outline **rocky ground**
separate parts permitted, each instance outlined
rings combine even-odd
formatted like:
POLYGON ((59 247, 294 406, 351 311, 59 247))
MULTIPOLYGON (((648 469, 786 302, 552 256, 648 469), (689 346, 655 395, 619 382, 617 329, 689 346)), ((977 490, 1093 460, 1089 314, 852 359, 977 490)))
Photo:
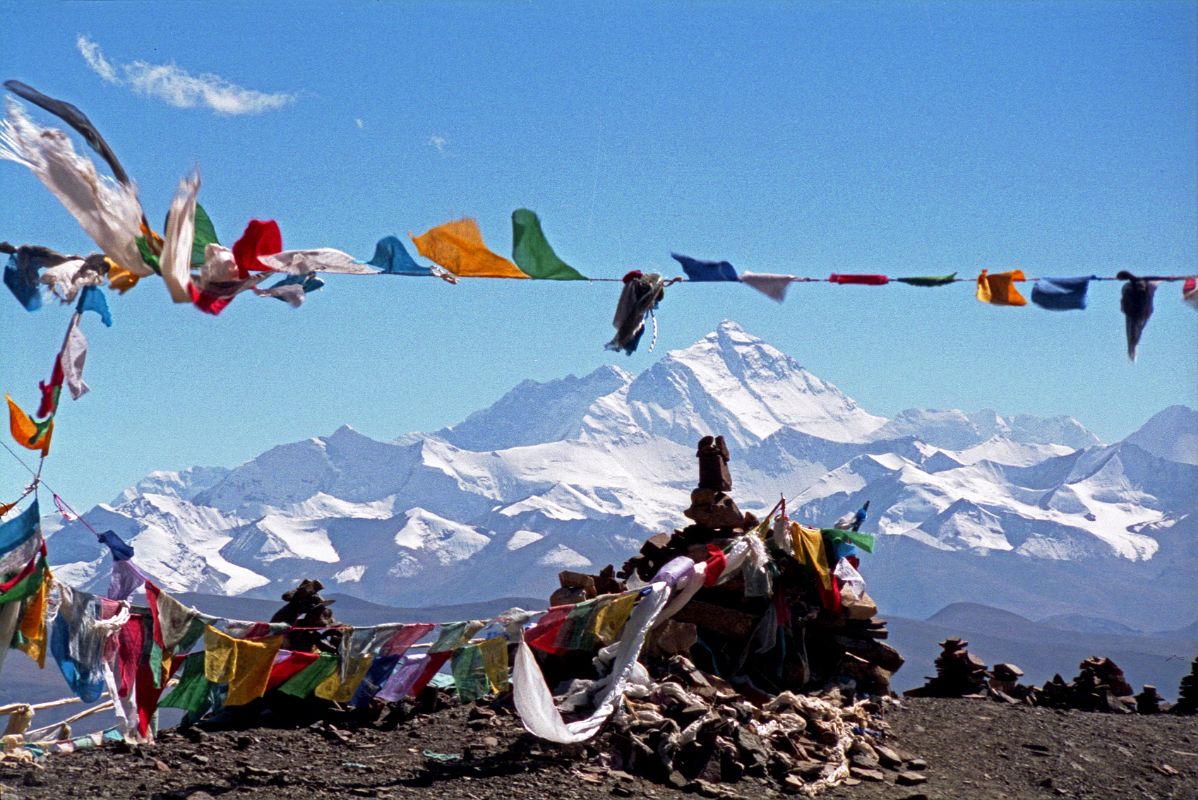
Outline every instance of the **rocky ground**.
MULTIPOLYGON (((259 798, 434 797, 456 800, 488 798, 575 800, 616 797, 673 798, 689 794, 752 798, 781 796, 775 785, 750 779, 721 787, 692 787, 690 792, 595 766, 597 752, 583 745, 563 749, 528 737, 511 715, 486 716, 468 707, 453 707, 379 728, 321 722, 292 729, 260 728, 163 733, 158 745, 138 748, 112 748, 52 756, 40 766, 6 765, 0 768, 0 797, 6 800, 48 798, 259 798)), ((912 785, 896 785, 894 771, 882 770, 883 782, 864 780, 834 789, 822 795, 836 800, 896 798, 1198 798, 1198 717, 1113 715, 1039 709, 972 700, 908 699, 887 714, 890 747, 926 762, 925 781, 912 785)))

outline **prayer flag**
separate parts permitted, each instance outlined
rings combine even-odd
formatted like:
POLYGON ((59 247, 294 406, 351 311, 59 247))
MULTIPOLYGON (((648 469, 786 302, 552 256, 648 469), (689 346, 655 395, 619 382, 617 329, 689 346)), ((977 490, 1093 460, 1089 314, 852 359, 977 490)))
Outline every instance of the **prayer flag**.
POLYGON ((17 254, 11 254, 3 272, 3 281, 13 295, 27 311, 35 311, 41 308, 43 302, 41 297, 36 267, 29 263, 23 263, 17 254))
POLYGON ((214 683, 226 683, 230 686, 226 706, 243 705, 264 694, 275 658, 282 644, 282 636, 272 636, 259 641, 233 638, 209 626, 204 633, 205 645, 204 668, 206 679, 214 683))
POLYGON ((264 221, 253 219, 248 224, 242 236, 234 243, 232 250, 242 279, 249 278, 249 270, 260 271, 272 271, 270 267, 264 265, 259 261, 259 256, 282 252, 281 232, 277 223, 273 220, 264 221))
POLYGON ((53 432, 53 416, 41 421, 34 421, 6 394, 10 419, 10 432, 15 441, 30 450, 41 450, 43 458, 48 456, 53 432))
POLYGON ((977 279, 977 287, 976 296, 979 301, 996 305, 1024 306, 1027 301, 1016 289, 1014 282, 1026 280, 1024 274, 1021 270, 1009 271, 990 275, 987 270, 983 269, 977 279))
POLYGON ((88 286, 83 288, 76 306, 76 311, 79 315, 89 310, 97 313, 106 327, 112 327, 113 321, 104 293, 98 287, 88 286))
POLYGON ((205 262, 207 245, 212 244, 220 244, 212 221, 202 205, 197 202, 195 206, 194 225, 194 236, 191 254, 191 267, 202 268, 205 262))
POLYGON ((1183 301, 1188 303, 1198 310, 1198 278, 1190 277, 1184 281, 1182 288, 1182 293, 1183 301))
POLYGON ((1121 309, 1125 316, 1125 327, 1129 360, 1135 361, 1136 349, 1148 322, 1153 313, 1153 299, 1157 286, 1157 282, 1144 278, 1138 278, 1126 271, 1120 271, 1116 277, 1125 281, 1122 291, 1121 302, 1121 309))
POLYGON ((950 274, 937 276, 927 276, 903 277, 895 278, 896 281, 909 285, 920 287, 936 287, 950 284, 955 282, 957 273, 955 272, 950 274))
POLYGON ((459 276, 474 277, 515 278, 524 279, 529 277, 511 262, 487 249, 476 221, 467 218, 442 224, 419 236, 411 236, 419 253, 442 267, 459 276))
POLYGON ((1055 311, 1076 310, 1084 310, 1086 306, 1086 296, 1089 283, 1093 276, 1070 278, 1041 278, 1036 281, 1031 292, 1031 301, 1042 308, 1055 311))
POLYGON ((740 281, 734 266, 726 261, 705 261, 695 259, 675 253, 670 254, 681 265, 689 281, 698 282, 740 281))
POLYGON ((586 280, 584 276, 557 256, 545 237, 539 219, 535 213, 527 209, 518 209, 512 213, 513 237, 513 259, 522 271, 534 279, 565 280, 586 280))
POLYGON ((740 281, 778 302, 782 302, 785 298, 788 289, 793 282, 793 276, 776 274, 755 273, 745 272, 738 277, 740 281))
POLYGON ((191 283, 191 266, 195 233, 195 210, 200 181, 198 173, 182 179, 178 185, 167 216, 163 249, 159 259, 159 271, 168 289, 171 299, 176 303, 185 303, 190 301, 189 290, 191 283))
POLYGON ((381 239, 377 242, 374 254, 367 264, 379 268, 383 273, 390 274, 426 276, 431 274, 431 269, 421 266, 414 261, 398 237, 390 235, 381 239))
POLYGON ((868 285, 886 285, 889 281, 888 276, 877 274, 841 274, 833 273, 828 280, 832 283, 839 284, 868 285))

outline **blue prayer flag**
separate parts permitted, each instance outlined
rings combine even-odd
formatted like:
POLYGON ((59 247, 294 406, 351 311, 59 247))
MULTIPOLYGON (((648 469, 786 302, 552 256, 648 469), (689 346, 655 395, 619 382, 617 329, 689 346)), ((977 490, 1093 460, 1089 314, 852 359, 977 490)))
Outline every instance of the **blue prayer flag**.
POLYGON ((13 518, 0 524, 0 556, 13 550, 40 531, 40 517, 38 502, 36 498, 25 511, 13 518))
POLYGON ((81 314, 89 310, 97 313, 106 327, 112 327, 113 321, 105 296, 99 288, 94 286, 87 286, 82 291, 76 306, 76 311, 81 314))
POLYGON ((122 561, 131 559, 134 554, 134 548, 125 542, 112 530, 108 530, 98 534, 98 540, 108 546, 111 552, 114 561, 122 561))
POLYGON ((1032 288, 1031 299, 1036 305, 1049 310, 1063 311, 1068 310, 1083 310, 1086 306, 1086 295, 1089 283, 1094 276, 1070 278, 1039 278, 1032 288))
POLYGON ((692 258, 674 253, 670 253, 672 257, 680 263, 690 281, 699 282, 726 281, 740 281, 735 269, 729 262, 723 261, 718 262, 697 260, 692 258))
POLYGON ((3 282, 27 311, 35 311, 42 306, 42 300, 39 290, 36 268, 31 269, 22 267, 19 263, 16 255, 10 255, 3 274, 3 282))
POLYGON ((383 273, 407 275, 431 275, 431 270, 427 267, 423 267, 417 264, 404 247, 402 243, 397 237, 392 235, 379 239, 373 257, 366 263, 379 268, 383 273))

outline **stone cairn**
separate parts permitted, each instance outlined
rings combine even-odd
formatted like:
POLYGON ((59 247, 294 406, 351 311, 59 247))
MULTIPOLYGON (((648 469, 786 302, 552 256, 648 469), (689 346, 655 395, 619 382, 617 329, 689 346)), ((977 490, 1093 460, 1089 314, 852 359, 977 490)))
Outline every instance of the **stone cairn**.
POLYGON ((1179 700, 1171 709, 1171 713, 1190 715, 1198 714, 1198 656, 1192 661, 1190 673, 1182 678, 1179 687, 1179 700))
MULTIPOLYGON (((913 785, 923 782, 924 763, 880 744, 885 726, 878 697, 890 694, 890 676, 904 663, 900 654, 883 641, 889 634, 871 599, 846 596, 841 611, 831 612, 821 603, 816 575, 775 551, 771 591, 762 591, 739 574, 719 586, 703 587, 681 611, 651 634, 641 657, 653 681, 649 692, 631 695, 600 738, 607 746, 600 758, 611 767, 712 796, 718 785, 747 778, 771 779, 788 791, 809 791, 848 777, 913 785)), ((618 572, 610 565, 595 575, 563 571, 551 604, 575 603, 601 594, 622 591, 633 574, 645 582, 677 555, 706 561, 710 544, 725 550, 738 537, 754 534, 758 519, 740 510, 730 494, 729 452, 723 438, 707 436, 698 443, 699 481, 683 514, 693 522, 687 528, 650 537, 618 572)), ((587 674, 591 654, 556 656, 537 655, 549 683, 587 674)))
MULTIPOLYGON (((1135 695, 1122 670, 1108 657, 1091 657, 1080 663, 1078 676, 1067 683, 1059 673, 1040 688, 1019 684, 1023 671, 1014 664, 1002 663, 989 670, 981 659, 966 650, 968 643, 954 636, 939 643, 943 651, 936 661, 937 675, 929 678, 923 686, 904 692, 905 696, 986 699, 1060 709, 1070 709, 1095 712, 1155 714, 1170 710, 1154 686, 1145 685, 1139 695, 1135 695)), ((1183 693, 1188 681, 1192 698, 1198 681, 1198 658, 1193 673, 1182 681, 1183 693)), ((1173 713, 1188 713, 1174 706, 1173 713)))
POLYGON ((951 637, 939 642, 942 651, 935 661, 936 676, 928 678, 924 686, 904 692, 904 696, 917 697, 932 697, 983 698, 987 696, 987 679, 988 675, 986 665, 981 659, 967 651, 968 642, 956 637, 951 637))

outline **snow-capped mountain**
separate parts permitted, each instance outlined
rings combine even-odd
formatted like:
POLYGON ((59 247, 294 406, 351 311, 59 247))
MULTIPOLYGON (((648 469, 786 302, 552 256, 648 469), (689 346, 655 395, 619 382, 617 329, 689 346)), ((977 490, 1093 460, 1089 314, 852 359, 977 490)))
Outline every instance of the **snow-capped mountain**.
MULTIPOLYGON (((682 515, 696 478, 695 441, 708 433, 726 435, 732 451, 733 495, 744 510, 766 511, 785 492, 792 518, 824 524, 870 499, 874 515, 866 528, 882 534, 887 546, 940 563, 946 558, 1019 565, 1092 564, 1095 573, 1128 564, 1155 565, 1175 526, 1198 510, 1198 469, 1183 443, 1196 434, 1193 410, 1168 409, 1127 440, 1105 447, 1075 419, 908 409, 890 420, 868 413, 843 392, 730 321, 690 347, 670 353, 636 377, 614 367, 543 383, 523 381, 493 405, 446 429, 382 443, 344 427, 327 436, 281 445, 234 469, 196 467, 179 473, 155 473, 85 516, 94 527, 113 529, 136 547, 136 562, 169 589, 274 597, 302 577, 319 577, 330 589, 406 606, 549 594, 561 569, 593 570, 626 559, 647 535, 687 524, 682 515)), ((91 533, 72 523, 53 534, 50 550, 59 577, 77 584, 102 584, 109 568, 91 533)), ((892 592, 882 569, 878 590, 902 604, 902 576, 894 575, 892 592)), ((1076 609, 1065 604, 1036 611, 1068 613, 1076 609)))

